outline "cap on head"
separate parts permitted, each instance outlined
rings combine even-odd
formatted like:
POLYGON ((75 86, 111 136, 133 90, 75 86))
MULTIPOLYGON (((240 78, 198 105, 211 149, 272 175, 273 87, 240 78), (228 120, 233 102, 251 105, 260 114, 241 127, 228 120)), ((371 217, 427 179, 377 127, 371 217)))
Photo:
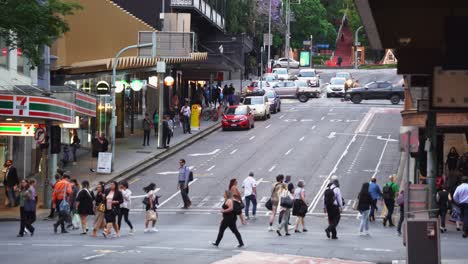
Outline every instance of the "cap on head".
POLYGON ((253 172, 249 172, 249 176, 252 176, 253 178, 254 174, 253 172))

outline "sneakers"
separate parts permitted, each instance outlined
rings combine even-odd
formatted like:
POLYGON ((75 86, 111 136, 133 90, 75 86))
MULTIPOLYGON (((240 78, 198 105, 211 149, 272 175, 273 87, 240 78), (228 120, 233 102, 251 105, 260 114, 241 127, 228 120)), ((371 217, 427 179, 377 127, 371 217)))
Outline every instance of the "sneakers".
POLYGON ((158 232, 158 228, 157 230, 154 226, 151 230, 151 232, 158 232))
POLYGON ((276 233, 279 235, 277 236, 282 236, 281 232, 278 230, 276 230, 276 233))
POLYGON ((135 231, 136 230, 132 229, 129 231, 129 235, 134 235, 135 231))
POLYGON ((270 225, 268 228, 268 230, 269 232, 274 231, 272 226, 270 225))
POLYGON ((148 233, 149 231, 148 227, 147 229, 146 227, 144 230, 144 233, 148 233))

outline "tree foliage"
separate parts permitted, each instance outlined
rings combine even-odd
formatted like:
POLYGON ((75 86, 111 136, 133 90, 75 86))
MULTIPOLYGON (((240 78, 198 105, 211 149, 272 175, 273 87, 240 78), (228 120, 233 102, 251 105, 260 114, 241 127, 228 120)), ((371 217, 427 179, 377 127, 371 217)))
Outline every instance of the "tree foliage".
POLYGON ((291 9, 294 14, 295 21, 291 23, 291 47, 295 48, 299 48, 303 46, 303 41, 310 39, 310 35, 312 35, 315 43, 327 43, 334 45, 337 33, 334 26, 327 19, 327 11, 319 0, 302 0, 300 5, 291 5, 291 9))
POLYGON ((39 65, 41 63, 42 51, 39 47, 45 45, 50 46, 56 39, 69 30, 69 26, 63 17, 72 14, 81 7, 78 3, 72 2, 66 2, 62 0, 0 0, 0 37, 6 40, 6 44, 11 48, 20 48, 22 52, 30 61, 32 67, 39 65))
POLYGON ((245 33, 249 33, 249 34, 253 33, 254 9, 255 4, 253 0, 229 0, 226 4, 226 28, 228 33, 234 34, 245 33))

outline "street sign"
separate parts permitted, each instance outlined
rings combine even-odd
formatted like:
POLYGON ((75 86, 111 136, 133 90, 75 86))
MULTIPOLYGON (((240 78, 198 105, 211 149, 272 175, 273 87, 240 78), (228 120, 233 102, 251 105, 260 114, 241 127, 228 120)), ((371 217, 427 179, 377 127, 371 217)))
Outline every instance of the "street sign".
POLYGON ((194 32, 168 32, 162 31, 158 32, 146 31, 140 31, 138 34, 138 44, 142 44, 155 43, 155 47, 148 47, 138 48, 138 56, 143 57, 173 58, 189 58, 194 49, 194 32))
POLYGON ((98 155, 97 169, 97 173, 104 173, 108 174, 111 173, 112 159, 112 153, 108 152, 99 152, 98 155))
POLYGON ((34 134, 34 138, 36 142, 36 144, 41 144, 45 142, 46 133, 46 129, 44 127, 40 127, 38 128, 37 128, 34 134))
POLYGON ((315 45, 317 48, 322 49, 327 49, 331 46, 328 44, 319 44, 319 43, 315 45))
POLYGON ((310 46, 311 45, 311 41, 309 40, 305 40, 304 42, 303 40, 303 45, 306 46, 310 46))
POLYGON ((273 41, 273 36, 272 34, 264 33, 263 36, 264 46, 268 46, 272 45, 273 41))
POLYGON ((157 62, 157 72, 160 73, 165 73, 166 71, 166 63, 164 62, 157 62))

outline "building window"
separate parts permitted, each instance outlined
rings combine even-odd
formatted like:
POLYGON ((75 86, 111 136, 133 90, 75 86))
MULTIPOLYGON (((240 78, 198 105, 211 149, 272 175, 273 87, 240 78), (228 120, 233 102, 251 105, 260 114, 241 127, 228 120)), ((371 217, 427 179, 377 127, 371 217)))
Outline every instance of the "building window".
POLYGON ((0 37, 0 67, 3 67, 8 68, 9 60, 9 52, 8 48, 4 39, 0 37))
POLYGON ((30 70, 31 72, 29 61, 23 54, 22 50, 19 47, 17 50, 17 72, 20 73, 21 73, 27 76, 30 76, 30 70))

